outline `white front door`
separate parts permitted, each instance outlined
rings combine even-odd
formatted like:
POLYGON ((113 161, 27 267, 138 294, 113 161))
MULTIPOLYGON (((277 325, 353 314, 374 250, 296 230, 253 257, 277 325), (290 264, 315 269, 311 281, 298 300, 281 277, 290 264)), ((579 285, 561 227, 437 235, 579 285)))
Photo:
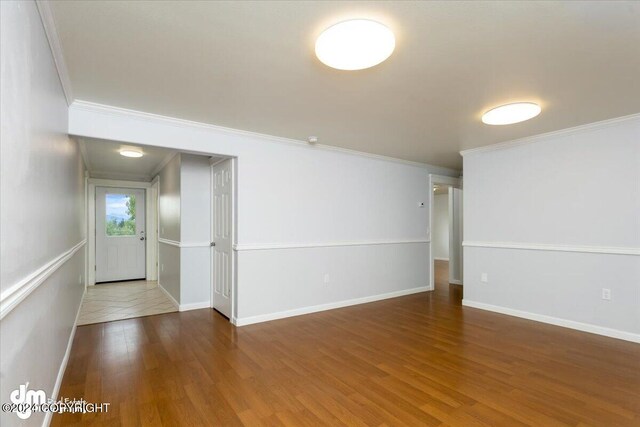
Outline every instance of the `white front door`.
POLYGON ((103 282, 144 279, 146 275, 145 193, 145 189, 135 189, 100 187, 96 187, 96 282, 103 282))
POLYGON ((233 183, 232 168, 232 160, 228 159, 212 166, 212 190, 213 194, 212 201, 213 222, 212 239, 212 263, 213 269, 212 274, 213 280, 212 307, 230 319, 231 316, 232 268, 232 246, 233 204, 232 194, 233 183))

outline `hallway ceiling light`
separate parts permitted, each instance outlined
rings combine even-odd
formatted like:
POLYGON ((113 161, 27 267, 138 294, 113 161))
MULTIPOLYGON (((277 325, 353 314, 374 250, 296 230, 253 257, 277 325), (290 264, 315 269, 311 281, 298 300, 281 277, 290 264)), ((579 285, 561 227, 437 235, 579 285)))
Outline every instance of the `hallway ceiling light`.
POLYGON ((123 149, 118 152, 122 155, 122 156, 134 158, 138 158, 143 156, 143 155, 142 151, 138 150, 128 149, 123 149))
POLYGON ((378 22, 365 19, 354 19, 338 23, 326 29, 318 38, 315 45, 315 53, 319 60, 329 67, 341 70, 359 70, 369 68, 381 63, 391 55, 395 47, 395 37, 389 28, 378 22))
POLYGON ((484 113, 482 117, 482 122, 489 125, 505 125, 517 123, 528 120, 540 114, 541 110, 540 106, 534 103, 528 102, 518 102, 504 105, 494 108, 484 113))

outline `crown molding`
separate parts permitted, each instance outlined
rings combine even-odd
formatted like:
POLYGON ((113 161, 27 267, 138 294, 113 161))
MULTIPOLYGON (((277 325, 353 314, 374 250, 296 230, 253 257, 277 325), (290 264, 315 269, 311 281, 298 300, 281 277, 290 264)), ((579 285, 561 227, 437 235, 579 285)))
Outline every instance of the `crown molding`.
POLYGON ((545 133, 523 138, 507 141, 486 146, 459 151, 462 156, 471 154, 506 149, 529 144, 539 142, 544 142, 554 137, 559 137, 577 134, 591 130, 602 129, 628 121, 640 120, 640 113, 620 117, 591 123, 545 133))
POLYGON ((216 125, 149 113, 80 100, 75 100, 69 108, 95 113, 99 113, 122 117, 123 116, 135 119, 158 123, 159 122, 182 128, 194 128, 208 130, 235 136, 240 136, 256 138, 271 142, 296 146, 314 150, 331 151, 356 156, 369 158, 383 161, 403 164, 420 168, 427 169, 432 173, 458 177, 460 171, 444 167, 401 159, 329 145, 319 144, 310 144, 305 141, 237 129, 224 127, 216 125))
POLYGON ((89 177, 89 184, 96 186, 104 187, 117 188, 126 188, 143 189, 150 188, 152 184, 148 181, 119 180, 113 179, 103 178, 99 178, 89 177))
POLYGON ((131 181, 135 181, 150 182, 153 177, 145 174, 140 174, 120 172, 103 171, 93 170, 89 171, 91 178, 99 179, 118 180, 131 181))
POLYGON ((175 156, 179 154, 178 152, 172 152, 167 154, 164 158, 156 167, 151 174, 152 179, 156 177, 164 168, 175 156))
POLYGON ((48 0, 36 0, 35 2, 43 25, 57 71, 66 100, 69 106, 74 102, 74 98, 70 79, 58 33, 56 27, 52 9, 48 0))
POLYGON ((77 138, 78 147, 85 166, 85 168, 90 174, 92 170, 92 166, 90 162, 84 139, 80 138, 77 138))

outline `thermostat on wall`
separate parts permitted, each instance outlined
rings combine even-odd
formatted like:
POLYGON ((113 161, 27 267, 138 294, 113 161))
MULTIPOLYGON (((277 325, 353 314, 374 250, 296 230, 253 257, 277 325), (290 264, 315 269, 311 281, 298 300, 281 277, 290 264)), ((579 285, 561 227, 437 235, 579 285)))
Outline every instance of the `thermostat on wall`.
POLYGON ((425 207, 425 203, 423 202, 418 202, 418 206, 419 208, 423 208, 425 207))

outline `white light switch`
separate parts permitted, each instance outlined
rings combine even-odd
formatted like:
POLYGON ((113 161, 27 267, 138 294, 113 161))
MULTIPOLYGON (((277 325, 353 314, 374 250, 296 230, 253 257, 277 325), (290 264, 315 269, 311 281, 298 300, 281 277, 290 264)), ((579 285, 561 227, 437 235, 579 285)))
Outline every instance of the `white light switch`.
POLYGON ((488 283, 488 274, 486 273, 482 273, 480 278, 481 282, 486 283, 488 283))

